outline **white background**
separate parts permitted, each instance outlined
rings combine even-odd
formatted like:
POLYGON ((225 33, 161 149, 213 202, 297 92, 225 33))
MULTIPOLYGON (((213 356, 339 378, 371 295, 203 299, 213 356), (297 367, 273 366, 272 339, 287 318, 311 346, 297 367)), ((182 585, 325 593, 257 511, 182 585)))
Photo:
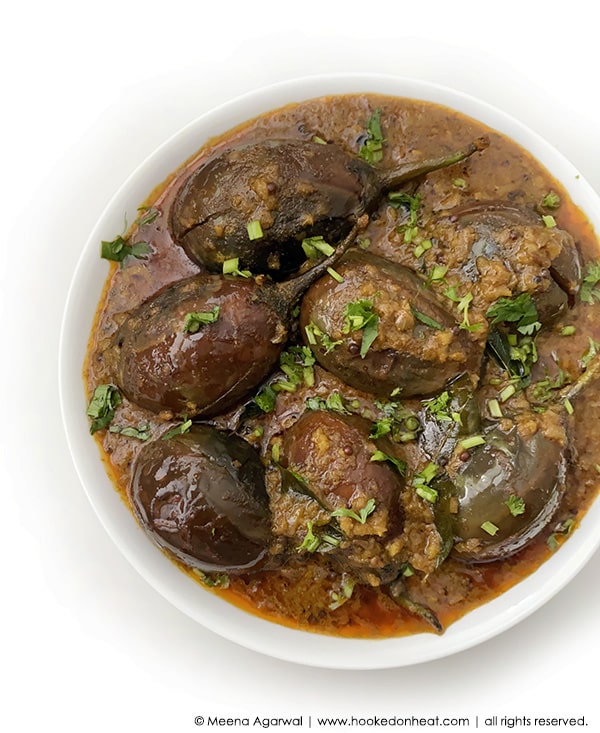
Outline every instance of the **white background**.
POLYGON ((263 657, 214 636, 170 606, 135 573, 109 540, 89 505, 72 467, 60 421, 57 389, 58 338, 64 300, 79 252, 108 199, 129 173, 164 139, 208 108, 258 86, 296 76, 333 71, 379 71, 435 81, 475 95, 522 119, 568 157, 600 192, 598 27, 589 2, 547 0, 543 3, 452 0, 355 2, 207 2, 107 0, 92 4, 66 0, 13 2, 0 25, 2 250, 0 260, 1 296, 1 422, 0 463, 2 554, 0 618, 0 729, 10 731, 193 731, 195 715, 480 715, 522 715, 587 715, 591 730, 600 730, 597 708, 598 594, 599 554, 560 594, 519 626, 472 650, 415 667, 373 672, 342 672, 307 668, 263 657))

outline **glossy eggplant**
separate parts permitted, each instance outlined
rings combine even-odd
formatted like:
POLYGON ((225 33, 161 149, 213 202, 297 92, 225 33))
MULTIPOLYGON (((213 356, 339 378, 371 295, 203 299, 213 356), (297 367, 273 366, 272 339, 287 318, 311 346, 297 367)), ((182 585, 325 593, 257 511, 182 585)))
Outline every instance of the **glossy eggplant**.
POLYGON ((507 430, 497 424, 484 432, 485 444, 473 451, 469 459, 452 476, 458 502, 458 510, 453 519, 456 555, 463 559, 476 562, 484 562, 506 558, 521 550, 549 524, 557 511, 565 490, 566 465, 565 442, 547 437, 541 432, 525 437, 520 434, 518 425, 512 424, 507 430))
POLYGON ((473 562, 485 562, 507 558, 522 549, 547 528, 558 510, 566 488, 566 477, 570 448, 569 432, 570 411, 565 408, 593 380, 600 375, 600 360, 595 360, 577 381, 559 392, 543 413, 522 412, 493 421, 483 421, 481 444, 469 450, 467 461, 456 460, 449 464, 449 475, 455 487, 457 510, 452 517, 456 542, 455 556, 473 562))
POLYGON ((366 224, 365 217, 353 229, 331 257, 321 261, 310 270, 285 282, 275 284, 264 279, 201 274, 174 284, 129 313, 115 335, 105 357, 116 383, 130 401, 155 412, 167 412, 174 416, 191 417, 221 414, 234 407, 264 380, 277 363, 288 337, 291 310, 303 291, 343 254, 352 243, 360 226, 366 224))
POLYGON ((283 274, 296 270, 305 257, 301 244, 303 238, 321 236, 333 244, 349 231, 354 221, 362 215, 373 211, 381 194, 417 177, 458 162, 487 146, 487 140, 480 139, 463 149, 435 159, 404 163, 390 171, 376 170, 363 160, 348 153, 337 145, 298 140, 270 140, 226 150, 198 167, 183 184, 175 199, 170 216, 170 225, 173 236, 193 261, 213 271, 220 271, 224 261, 237 256, 242 266, 256 273, 283 274))
POLYGON ((285 434, 281 448, 282 498, 280 503, 275 503, 274 520, 276 525, 278 507, 284 513, 283 524, 287 524, 287 517, 294 516, 296 543, 304 552, 323 551, 340 569, 350 571, 363 582, 375 584, 389 581, 396 577, 402 560, 393 551, 402 533, 404 517, 401 496, 404 486, 404 462, 398 455, 400 448, 384 438, 374 440, 369 438, 370 422, 359 416, 320 410, 306 412, 285 434), (315 538, 314 544, 305 542, 308 528, 315 538))
POLYGON ((189 432, 167 439, 156 439, 142 448, 135 462, 129 493, 135 513, 141 525, 158 546, 165 549, 188 566, 206 572, 240 573, 263 567, 268 558, 272 538, 268 497, 265 488, 264 469, 256 452, 249 444, 236 436, 226 434, 206 425, 193 425, 189 432))
POLYGON ((328 276, 321 278, 304 295, 301 308, 301 326, 304 337, 321 365, 351 386, 381 397, 389 397, 392 392, 401 398, 435 393, 443 389, 448 382, 463 372, 478 373, 484 345, 460 328, 451 312, 414 272, 403 266, 363 251, 352 251, 347 254, 336 269, 342 281, 328 276), (365 340, 369 334, 376 336, 370 344, 365 340))
POLYGON ((499 259, 507 263, 518 282, 517 292, 530 292, 537 309, 540 322, 544 324, 551 322, 572 305, 581 283, 582 271, 581 257, 572 236, 566 231, 554 226, 547 226, 539 213, 533 209, 503 201, 486 201, 473 203, 451 211, 443 220, 445 225, 458 232, 469 228, 473 234, 473 243, 468 257, 463 266, 463 273, 467 279, 476 280, 479 276, 477 261, 480 257, 488 260, 499 259))

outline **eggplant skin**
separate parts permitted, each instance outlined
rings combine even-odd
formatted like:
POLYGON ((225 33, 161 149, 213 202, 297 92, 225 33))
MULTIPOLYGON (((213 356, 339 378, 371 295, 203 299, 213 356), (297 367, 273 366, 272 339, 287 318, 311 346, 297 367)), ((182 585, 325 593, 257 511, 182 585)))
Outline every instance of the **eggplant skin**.
POLYGON ((547 437, 540 431, 526 438, 520 435, 515 425, 507 433, 496 426, 486 434, 486 443, 476 451, 471 459, 453 477, 460 510, 452 516, 456 541, 454 556, 467 562, 480 563, 507 559, 525 547, 547 527, 556 514, 565 491, 566 459, 563 444, 547 437), (512 515, 506 503, 512 498, 523 500, 523 512, 512 515), (490 522, 495 528, 493 535, 485 531, 483 525, 490 522))
POLYGON ((167 440, 157 439, 143 447, 135 462, 129 494, 138 521, 155 543, 189 566, 203 571, 242 572, 261 567, 269 555, 268 550, 272 538, 269 504, 264 482, 264 469, 255 450, 239 437, 225 434, 207 425, 193 425, 189 432, 167 440))
POLYGON ((402 512, 400 497, 404 483, 399 473, 386 462, 373 462, 371 457, 377 449, 392 455, 395 449, 386 438, 373 440, 369 438, 370 422, 356 415, 345 415, 318 410, 306 412, 285 434, 282 449, 284 466, 294 468, 307 480, 314 494, 321 504, 333 510, 342 508, 363 507, 369 499, 375 500, 376 510, 367 525, 358 525, 354 522, 345 523, 354 531, 380 535, 400 534, 402 527, 402 512))
POLYGON ((444 389, 449 381, 464 372, 478 373, 483 353, 483 344, 473 341, 465 330, 460 329, 454 317, 432 291, 426 289, 421 279, 408 268, 368 253, 353 250, 347 253, 336 269, 343 281, 325 276, 312 285, 303 298, 300 319, 303 336, 321 365, 350 386, 380 397, 388 397, 393 392, 401 397, 433 394, 444 389), (345 314, 348 304, 362 300, 370 301, 378 319, 378 334, 364 355, 360 354, 363 335, 361 330, 348 331, 345 314), (321 337, 310 339, 306 332, 315 326, 336 345, 329 349, 321 337), (425 324, 416 315, 434 320, 438 328, 425 324))
POLYGON ((256 298, 258 286, 255 281, 207 275, 199 275, 171 286, 130 313, 116 334, 106 357, 117 384, 128 399, 140 406, 158 413, 166 411, 180 417, 211 416, 222 413, 235 406, 265 378, 277 362, 287 331, 274 310, 256 298), (211 312, 217 306, 220 310, 215 322, 201 326, 196 333, 186 332, 184 327, 186 315, 193 312, 211 312))
POLYGON ((364 162, 354 158, 335 145, 296 140, 271 140, 238 148, 230 149, 200 165, 184 183, 177 195, 170 216, 170 227, 175 241, 181 245, 190 259, 213 272, 221 271, 223 261, 238 256, 241 266, 255 273, 288 274, 297 268, 305 258, 301 245, 302 238, 320 235, 333 242, 344 236, 351 227, 351 217, 362 212, 364 195, 371 195, 371 170, 364 162), (247 225, 254 221, 260 222, 264 236, 249 240, 247 225))

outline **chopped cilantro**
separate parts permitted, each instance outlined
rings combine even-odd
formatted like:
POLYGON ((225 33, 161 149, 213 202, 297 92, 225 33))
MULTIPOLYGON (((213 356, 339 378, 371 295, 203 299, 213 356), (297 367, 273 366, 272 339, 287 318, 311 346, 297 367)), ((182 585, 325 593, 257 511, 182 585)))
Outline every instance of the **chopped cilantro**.
POLYGON ((448 271, 448 267, 444 265, 435 265, 430 272, 427 279, 427 283, 430 285, 433 283, 439 283, 443 281, 448 271))
POLYGON ((361 358, 365 357, 368 350, 378 335, 379 316, 373 309, 373 300, 362 299, 357 301, 353 301, 347 304, 345 312, 345 325, 342 331, 346 334, 352 331, 362 330, 362 339, 360 351, 361 358))
POLYGON ((457 305, 457 309, 463 318, 462 322, 458 325, 462 329, 471 332, 479 330, 484 326, 480 323, 471 324, 469 317, 469 309, 473 299, 473 294, 469 291, 462 297, 457 294, 456 286, 451 286, 444 291, 444 295, 447 297, 457 305))
POLYGON ((413 315, 418 321, 431 328, 441 331, 445 330, 443 326, 439 322, 422 312, 418 310, 411 305, 410 307, 413 315))
POLYGON ((357 513, 351 509, 343 508, 336 509, 331 515, 333 517, 348 517, 353 519, 361 524, 365 524, 368 516, 374 512, 376 504, 374 499, 372 498, 367 501, 365 506, 357 513))
POLYGON ((430 414, 438 419, 442 421, 452 421, 452 417, 448 410, 449 405, 451 400, 451 396, 449 392, 445 390, 433 398, 424 401, 423 403, 430 414))
POLYGON ((325 355, 329 354, 333 349, 342 343, 342 340, 335 341, 326 333, 321 330, 317 325, 311 322, 305 326, 305 333, 309 344, 314 346, 317 345, 317 338, 321 343, 321 345, 325 352, 325 355))
POLYGON ((96 387, 86 412, 87 416, 92 419, 89 433, 93 434, 99 430, 108 427, 114 416, 116 408, 123 401, 118 388, 111 384, 101 384, 96 387))
POLYGON ((270 385, 265 385, 254 398, 255 404, 265 413, 272 412, 275 406, 277 395, 275 391, 270 385))
POLYGON ((311 397, 306 400, 306 408, 313 411, 322 410, 334 412, 342 414, 351 414, 344 404, 343 398, 339 392, 335 391, 331 393, 324 399, 320 397, 311 397))
POLYGON ((517 516, 523 514, 525 511, 525 503, 523 499, 515 495, 511 495, 504 503, 508 508, 512 516, 517 516))
POLYGON ((223 262, 222 271, 223 275, 227 275, 238 276, 246 278, 250 278, 253 274, 247 270, 239 270, 239 258, 237 257, 226 260, 223 262))
POLYGON ((439 467, 434 462, 429 462, 420 472, 414 475, 412 482, 416 494, 430 503, 436 503, 438 496, 438 492, 430 484, 437 475, 439 467))
MULTIPOLYGON (((303 384, 310 386, 314 386, 314 372, 313 367, 316 360, 310 348, 305 346, 293 346, 280 354, 280 367, 289 380, 289 384, 294 388, 287 391, 295 391, 296 386, 303 384)), ((278 383, 273 387, 277 389, 277 384, 282 384, 278 383)))
POLYGON ((333 591, 330 594, 332 601, 329 605, 329 610, 335 610, 348 601, 352 596, 355 585, 355 580, 351 578, 347 578, 343 580, 340 593, 333 591))
POLYGON ((561 202, 560 197, 556 192, 550 191, 542 198, 540 202, 540 206, 546 209, 550 209, 554 210, 558 208, 561 202))
POLYGON ((417 430, 421 427, 419 421, 415 414, 397 402, 382 402, 378 401, 374 404, 382 411, 382 416, 373 423, 369 437, 375 439, 390 434, 393 442, 408 442, 415 439, 417 430))
POLYGON ((302 248, 306 256, 311 259, 317 259, 321 255, 329 256, 333 254, 335 250, 330 244, 329 245, 321 235, 302 239, 302 248))
POLYGON ((569 534, 573 528, 576 520, 571 516, 557 525, 554 530, 547 539, 547 545, 553 552, 559 545, 558 538, 569 534))
POLYGON ((378 163, 383 159, 383 144, 384 140, 381 127, 381 109, 376 109, 367 122, 367 138, 363 143, 359 151, 360 157, 370 164, 378 163))
POLYGON ((264 234, 262 228, 260 220, 253 220, 247 224, 247 230, 248 236, 251 241, 263 238, 264 234))
POLYGON ((169 430, 162 435, 162 440, 167 440, 171 439, 176 436, 187 433, 190 429, 192 425, 192 420, 188 419, 169 430))
POLYGON ((490 521, 486 521, 481 524, 481 529, 491 536, 495 536, 500 528, 490 521))
POLYGON ((160 214, 159 210, 154 207, 139 207, 137 211, 143 212, 138 219, 136 223, 140 227, 145 226, 153 222, 157 219, 160 214))
POLYGON ((596 301, 600 301, 600 288, 596 287, 600 279, 600 261, 587 263, 585 276, 583 278, 580 291, 580 301, 587 303, 592 304, 596 301))
POLYGON ((146 424, 137 428, 130 426, 121 426, 111 425, 108 432, 117 433, 127 437, 135 438, 144 441, 149 439, 151 435, 150 430, 150 426, 146 424))
POLYGON ((508 323, 514 323, 518 332, 524 335, 532 335, 541 328, 541 324, 538 319, 538 312, 530 293, 523 293, 513 298, 500 298, 486 311, 486 317, 491 320, 491 326, 501 322, 508 323))
POLYGON ((208 587, 215 588, 220 588, 224 589, 228 588, 230 584, 230 580, 228 575, 224 573, 210 575, 197 568, 192 568, 193 572, 197 575, 201 582, 208 587))
POLYGON ((184 332, 193 334, 198 332, 201 326, 214 323, 218 320, 220 310, 220 306, 214 306, 211 312, 190 312, 186 314, 183 328, 184 332))
POLYGON ((121 263, 128 257, 131 256, 137 259, 146 259, 148 254, 152 251, 150 245, 146 242, 137 242, 130 244, 128 240, 119 235, 113 241, 101 241, 101 258, 121 263))
POLYGON ((400 475, 404 476, 406 472, 407 465, 405 461, 396 458, 387 454, 380 450, 376 450, 372 455, 370 459, 373 462, 382 462, 386 461, 392 463, 400 474, 400 475))
POLYGON ((531 389, 532 396, 535 401, 540 403, 544 403, 552 399, 554 391, 560 389, 571 382, 571 378, 564 370, 559 368, 558 373, 555 378, 548 377, 535 383, 531 389))
MULTIPOLYGON (((418 233, 418 216, 421 203, 421 197, 419 193, 413 196, 405 192, 401 191, 399 192, 390 192, 388 195, 388 201, 391 206, 398 209, 401 208, 406 212, 407 219, 402 224, 397 227, 398 233, 404 233, 404 243, 412 243, 418 233)), ((426 250, 431 248, 432 244, 431 240, 423 240, 415 249, 414 253, 416 257, 420 257, 426 250)))
POLYGON ((321 542, 319 538, 313 532, 313 522, 308 520, 307 525, 307 530, 304 538, 302 544, 297 548, 299 552, 300 551, 306 551, 310 553, 314 553, 318 548, 321 542))

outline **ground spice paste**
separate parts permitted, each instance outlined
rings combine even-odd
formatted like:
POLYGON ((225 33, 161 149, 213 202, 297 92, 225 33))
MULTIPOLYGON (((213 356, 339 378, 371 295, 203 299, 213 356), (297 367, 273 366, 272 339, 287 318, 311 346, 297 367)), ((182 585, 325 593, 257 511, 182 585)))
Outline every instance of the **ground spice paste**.
MULTIPOLYGON (((210 142, 150 195, 128 235, 103 244, 103 256, 115 260, 98 307, 84 371, 93 431, 114 486, 130 506, 142 451, 150 444, 186 451, 185 434, 200 436, 198 424, 209 424, 224 434, 235 433, 255 452, 265 470, 269 540, 265 559, 246 571, 207 571, 171 557, 190 577, 242 608, 284 625, 341 636, 382 637, 443 629, 469 611, 495 597, 535 570, 569 535, 598 492, 600 458, 594 428, 600 414, 599 386, 591 377, 600 340, 595 287, 600 275, 598 242, 590 224, 562 187, 523 149, 509 139, 448 108, 409 99, 363 94, 318 98, 263 115, 210 142), (279 363, 237 406, 205 418, 140 407, 119 387, 114 342, 133 310, 156 295, 203 271, 174 240, 170 220, 183 184, 201 166, 228 150, 280 139, 335 146, 379 170, 446 154, 484 136, 490 144, 459 163, 415 178, 381 195, 347 254, 308 289, 294 309, 279 363), (393 390, 372 376, 384 372, 381 353, 403 364, 393 390), (449 364, 457 372, 433 390, 429 378, 449 364)), ((274 222, 242 198, 233 202, 259 240, 274 222)), ((305 243, 309 268, 338 243, 318 238, 305 243)), ((265 201, 278 194, 266 168, 254 177, 255 193, 265 201)), ((248 275, 230 258, 227 280, 248 275)), ((162 523, 178 522, 170 505, 162 523)), ((212 328, 209 316, 195 330, 212 328)))

